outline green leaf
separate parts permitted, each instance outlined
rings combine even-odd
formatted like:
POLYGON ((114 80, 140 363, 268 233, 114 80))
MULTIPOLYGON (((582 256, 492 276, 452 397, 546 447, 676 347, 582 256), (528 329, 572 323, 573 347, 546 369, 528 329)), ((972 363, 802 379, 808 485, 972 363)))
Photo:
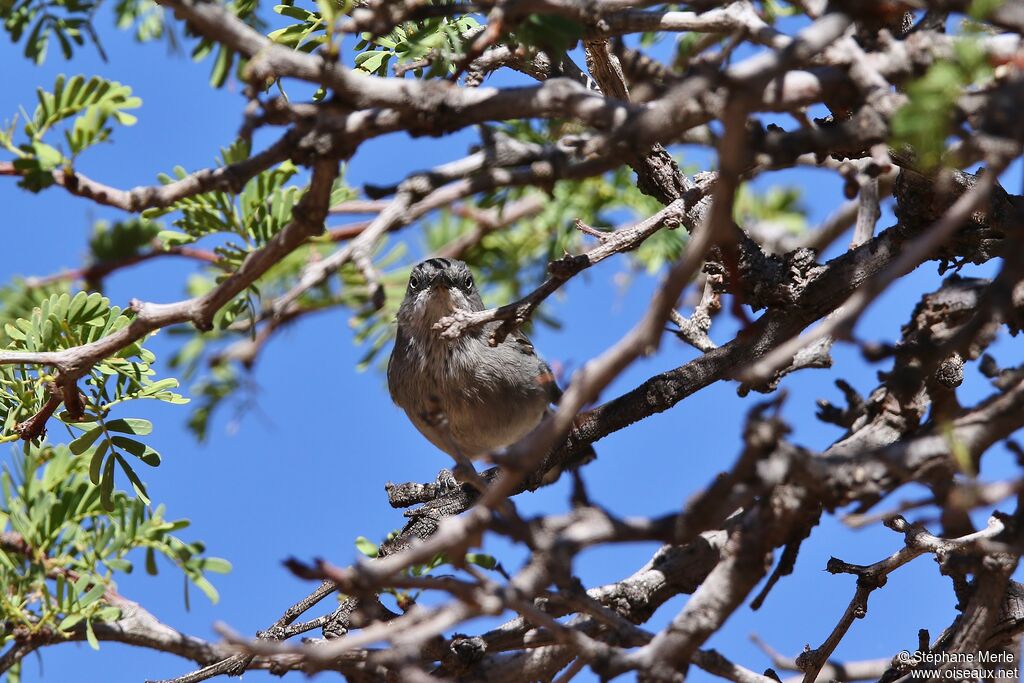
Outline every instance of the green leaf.
POLYGON ((941 433, 944 438, 958 468, 962 472, 971 477, 977 477, 977 471, 974 460, 968 447, 961 439, 957 438, 953 425, 949 422, 944 422, 940 427, 941 433))
POLYGON ((577 44, 583 34, 583 26, 577 22, 563 16, 535 13, 528 16, 519 26, 515 35, 526 44, 534 46, 547 50, 570 50, 577 44))
POLYGON ((107 606, 96 611, 95 618, 100 621, 108 622, 117 620, 121 615, 121 609, 116 606, 107 606))
POLYGON ((365 537, 363 536, 358 536, 355 541, 355 545, 358 551, 364 555, 371 558, 377 557, 379 550, 377 545, 365 537))
MULTIPOLYGON (((81 74, 70 78, 59 75, 55 80, 52 92, 39 88, 37 92, 38 104, 31 116, 27 116, 23 128, 27 141, 17 146, 22 151, 13 164, 21 176, 20 185, 32 191, 38 191, 52 184, 54 179, 44 177, 66 163, 70 164, 60 150, 42 140, 55 125, 75 117, 63 133, 71 159, 93 145, 108 139, 113 130, 108 124, 113 121, 125 126, 133 125, 138 119, 126 111, 141 106, 141 100, 131 95, 131 87, 95 76, 87 80, 81 74)), ((70 49, 66 36, 77 37, 77 28, 65 25, 56 31, 63 47, 70 49)), ((12 133, 4 132, 2 141, 9 150, 13 146, 12 133)), ((78 0, 71 0, 71 4, 77 4, 78 0)))
POLYGON ((210 77, 210 85, 215 88, 219 88, 223 86, 229 76, 231 67, 234 61, 235 55, 234 51, 222 45, 219 48, 210 77))
POLYGON ((217 604, 219 601, 219 593, 211 583, 204 577, 200 576, 192 580, 193 582, 206 596, 212 604, 217 604))
POLYGON ((968 16, 977 21, 981 21, 990 16, 993 12, 1004 4, 1006 0, 972 0, 969 5, 967 12, 968 16))
POLYGON ((109 512, 114 510, 112 499, 112 495, 114 483, 114 458, 111 457, 106 460, 100 485, 101 499, 101 505, 109 512))
POLYGON ((114 456, 118 461, 133 487, 139 499, 148 505, 150 501, 144 485, 128 462, 121 456, 115 452, 114 456))
POLYGON ((893 144, 910 146, 916 153, 919 165, 927 169, 935 168, 942 162, 947 140, 953 129, 953 115, 957 100, 966 87, 988 78, 992 72, 986 54, 974 37, 966 37, 954 43, 954 59, 939 61, 933 64, 922 77, 906 86, 908 101, 894 114, 891 127, 893 144))
POLYGON ((391 58, 393 54, 383 51, 375 50, 362 53, 356 56, 354 63, 357 68, 368 73, 377 73, 382 76, 386 74, 387 63, 391 58))
POLYGON ((196 237, 182 232, 171 230, 162 230, 156 235, 156 239, 160 241, 163 247, 168 248, 196 242, 196 237))
POLYGON ((158 452, 149 446, 129 438, 120 436, 115 436, 111 438, 113 444, 120 447, 132 455, 138 458, 147 464, 154 467, 160 465, 160 456, 158 452))
POLYGON ((104 440, 96 449, 93 453, 90 460, 89 477, 91 482, 95 485, 101 484, 101 469, 104 458, 109 448, 110 444, 109 440, 104 440))
POLYGON ((347 2, 343 2, 340 7, 332 0, 316 0, 316 5, 323 20, 329 24, 333 24, 339 13, 347 11, 349 6, 347 2))
POLYGON ((127 573, 131 573, 133 569, 133 564, 128 560, 121 558, 109 558, 104 560, 104 563, 112 570, 127 573))
POLYGON ((91 620, 87 620, 86 623, 86 634, 87 640, 90 646, 94 650, 99 650, 99 642, 94 633, 91 620))
POLYGON ((40 143, 42 147, 43 160, 37 155, 33 145, 22 145, 22 149, 32 156, 17 158, 11 163, 21 176, 18 182, 19 186, 32 192, 38 192, 52 185, 56 182, 53 176, 53 169, 57 164, 47 163, 46 158, 49 153, 46 149, 48 145, 40 143))
POLYGON ((87 431, 69 444, 69 450, 76 455, 81 455, 86 452, 103 432, 102 426, 98 426, 87 431))
POLYGON ((63 631, 70 631, 76 625, 84 619, 84 615, 80 613, 74 613, 65 616, 58 626, 58 630, 63 631))
POLYGON ((280 15, 303 21, 316 20, 320 18, 314 13, 304 9, 290 5, 284 5, 278 4, 272 10, 280 15))
POLYGON ((150 246, 160 230, 160 224, 141 218, 133 218, 114 222, 96 221, 89 243, 89 248, 93 262, 100 263, 128 258, 139 255, 142 251, 150 246))
POLYGON ((122 418, 109 421, 106 424, 108 430, 124 433, 142 436, 152 433, 152 424, 149 420, 137 418, 122 418))
POLYGON ((495 569, 499 564, 496 558, 490 555, 481 553, 467 553, 465 556, 465 562, 476 565, 489 570, 495 569))
POLYGON ((216 557, 209 557, 201 559, 200 567, 205 571, 222 574, 230 573, 232 567, 231 563, 228 560, 216 557))
POLYGON ((84 595, 79 598, 79 603, 81 607, 87 607, 101 598, 105 592, 106 588, 102 583, 95 582, 84 595))
POLYGON ((64 160, 63 154, 58 150, 50 145, 39 141, 31 142, 31 148, 34 155, 39 162, 40 168, 45 171, 52 171, 62 164, 64 160))

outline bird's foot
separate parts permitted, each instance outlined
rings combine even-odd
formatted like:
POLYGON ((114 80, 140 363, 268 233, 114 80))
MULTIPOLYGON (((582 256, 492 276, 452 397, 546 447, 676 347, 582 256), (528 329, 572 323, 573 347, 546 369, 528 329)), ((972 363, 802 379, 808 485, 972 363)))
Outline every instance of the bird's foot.
POLYGON ((474 482, 479 476, 471 463, 467 462, 458 462, 452 469, 452 473, 453 477, 460 485, 474 482))
POLYGON ((435 481, 442 495, 446 494, 461 488, 461 483, 453 470, 445 469, 441 469, 438 474, 435 481))

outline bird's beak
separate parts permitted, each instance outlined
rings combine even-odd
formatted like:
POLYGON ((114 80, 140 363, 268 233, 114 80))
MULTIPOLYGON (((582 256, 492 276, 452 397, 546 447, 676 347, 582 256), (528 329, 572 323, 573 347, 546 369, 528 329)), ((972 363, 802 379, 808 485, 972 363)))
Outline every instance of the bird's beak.
POLYGON ((454 285, 446 275, 439 275, 431 282, 430 287, 432 289, 437 289, 441 288, 445 289, 449 289, 454 285))

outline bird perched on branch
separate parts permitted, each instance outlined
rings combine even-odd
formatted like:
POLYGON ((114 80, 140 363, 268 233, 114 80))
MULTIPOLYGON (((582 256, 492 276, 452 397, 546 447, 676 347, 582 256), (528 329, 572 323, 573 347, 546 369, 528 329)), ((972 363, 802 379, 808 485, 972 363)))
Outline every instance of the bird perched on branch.
POLYGON ((414 425, 429 441, 460 463, 495 453, 519 440, 537 426, 561 395, 550 367, 538 356, 530 340, 516 329, 493 347, 488 340, 500 321, 470 328, 455 338, 443 338, 434 325, 441 319, 459 311, 476 312, 485 309, 469 267, 462 261, 444 258, 430 258, 412 268, 406 293, 397 315, 397 337, 387 368, 389 391, 394 402, 403 409, 414 425))

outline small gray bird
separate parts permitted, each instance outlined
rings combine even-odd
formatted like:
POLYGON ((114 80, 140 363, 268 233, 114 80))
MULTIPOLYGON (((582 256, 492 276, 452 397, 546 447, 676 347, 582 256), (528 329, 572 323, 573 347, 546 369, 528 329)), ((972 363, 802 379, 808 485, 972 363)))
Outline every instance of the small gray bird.
POLYGON ((561 394, 549 366, 537 355, 529 338, 516 330, 493 348, 487 341, 499 321, 478 326, 453 339, 442 338, 433 325, 456 311, 482 311, 484 306, 468 266, 462 261, 444 258, 430 258, 416 265, 411 272, 405 297, 397 313, 397 336, 387 371, 390 396, 429 441, 459 462, 495 453, 519 440, 534 428, 561 394))

